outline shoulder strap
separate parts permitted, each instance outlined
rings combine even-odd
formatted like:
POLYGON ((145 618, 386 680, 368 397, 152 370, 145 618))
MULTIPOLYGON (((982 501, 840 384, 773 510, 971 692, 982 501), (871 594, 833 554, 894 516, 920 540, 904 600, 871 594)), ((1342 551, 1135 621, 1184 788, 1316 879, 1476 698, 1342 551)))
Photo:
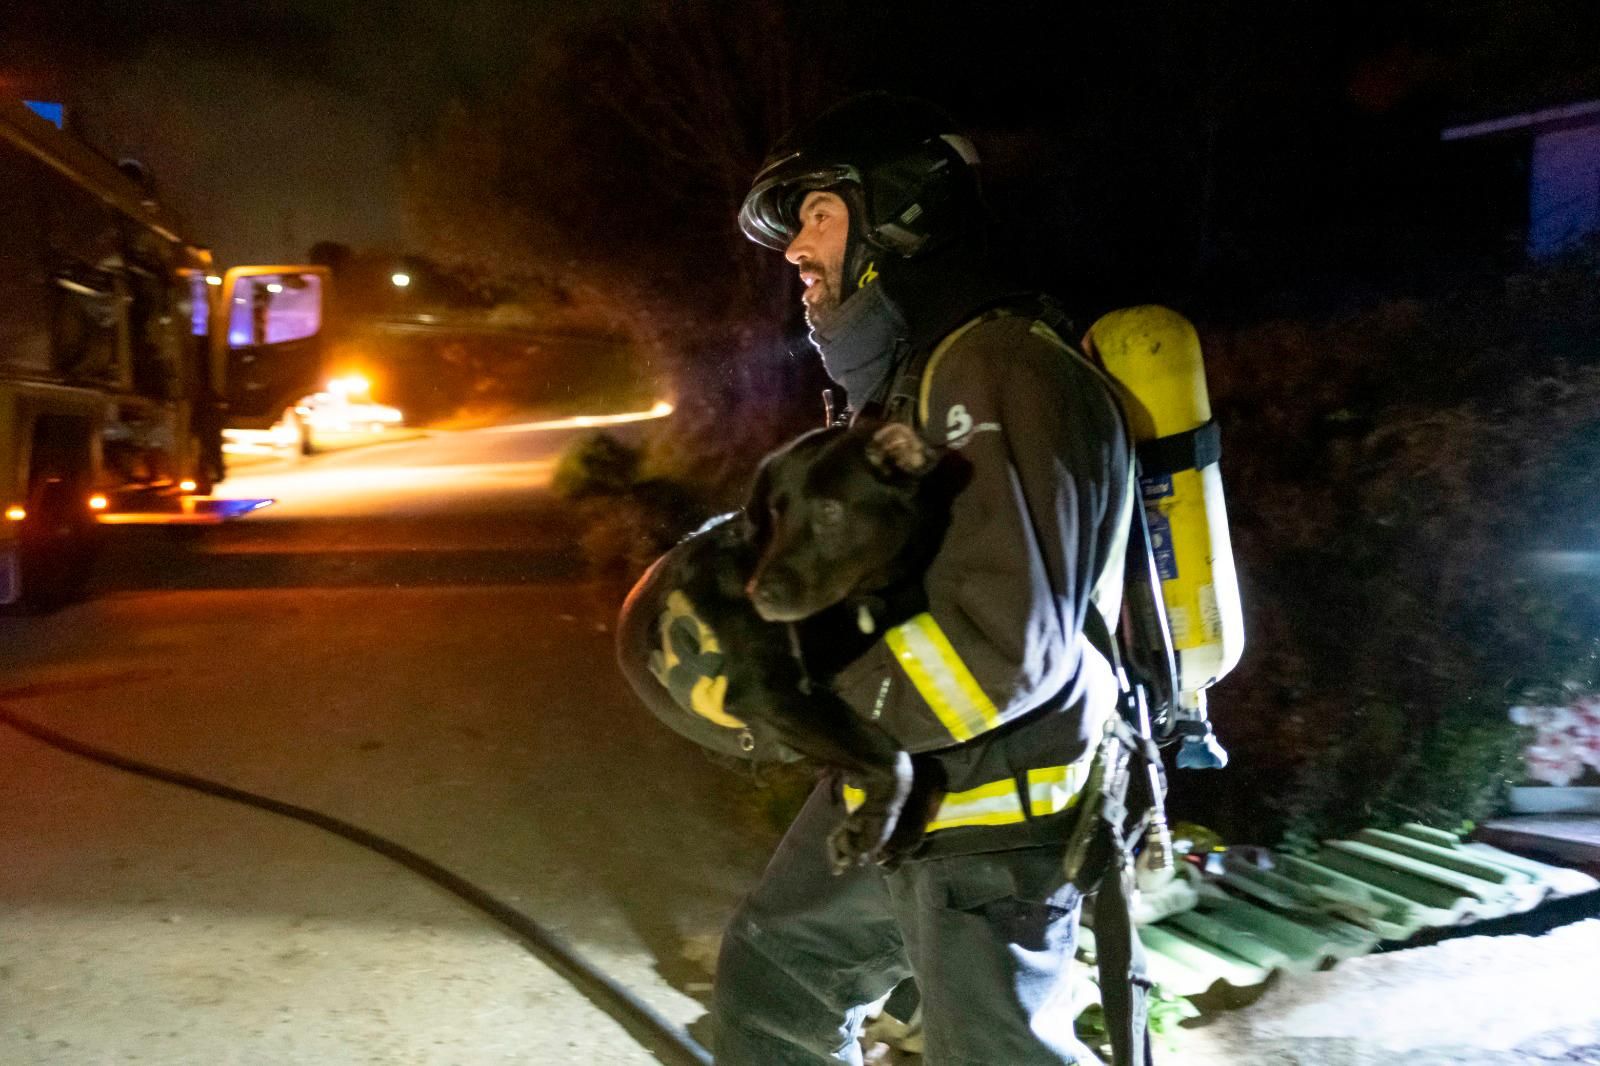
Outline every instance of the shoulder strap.
MULTIPOLYGON (((933 347, 914 351, 900 361, 900 366, 892 382, 889 396, 880 417, 919 428, 925 423, 927 398, 932 372, 941 358, 960 338, 975 327, 998 318, 1019 315, 1045 320, 1054 329, 1057 321, 1041 312, 1046 308, 1053 309, 1052 313, 1061 311, 1058 304, 1039 293, 1017 293, 1004 298, 992 306, 978 312, 947 334, 933 347)), ((1058 319, 1065 324, 1067 320, 1063 312, 1058 319)), ((1071 332, 1071 325, 1065 325, 1067 332, 1071 332)))
POLYGON ((899 360, 899 367, 892 381, 889 395, 881 415, 885 420, 903 423, 914 428, 920 427, 917 411, 916 399, 924 373, 932 358, 933 348, 913 352, 899 360))
POLYGON ((1042 293, 1024 292, 1010 295, 988 309, 970 319, 944 338, 929 354, 907 369, 915 374, 908 383, 915 391, 915 426, 927 420, 932 380, 939 361, 961 336, 979 325, 999 318, 1020 317, 1032 321, 1034 331, 1094 371, 1118 401, 1118 413, 1127 432, 1127 422, 1113 383, 1100 367, 1086 357, 1067 339, 1076 333, 1072 320, 1057 301, 1042 293))

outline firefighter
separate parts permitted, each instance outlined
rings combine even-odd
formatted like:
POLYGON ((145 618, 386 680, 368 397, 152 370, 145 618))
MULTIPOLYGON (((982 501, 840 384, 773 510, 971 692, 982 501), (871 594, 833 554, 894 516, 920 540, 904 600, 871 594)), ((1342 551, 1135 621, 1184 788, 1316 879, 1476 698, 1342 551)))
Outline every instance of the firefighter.
POLYGON ((755 889, 737 909, 724 936, 714 996, 717 1062, 730 1066, 860 1063, 855 1039, 868 1006, 913 975, 921 993, 929 1064, 1003 1063, 1020 1066, 1096 1061, 1075 1038, 1068 990, 1081 898, 1063 872, 1063 855, 1092 758, 1120 691, 1091 614, 1115 618, 1130 509, 1132 458, 1122 415, 1102 376, 991 267, 975 150, 944 112, 920 101, 872 93, 847 101, 780 141, 757 176, 739 215, 746 236, 783 254, 804 283, 803 304, 813 343, 852 411, 906 421, 969 468, 941 547, 923 579, 920 610, 883 628, 884 637, 836 677, 835 687, 851 706, 936 767, 945 788, 916 851, 893 867, 861 866, 833 875, 823 843, 853 799, 850 788, 826 781, 812 794, 755 889))

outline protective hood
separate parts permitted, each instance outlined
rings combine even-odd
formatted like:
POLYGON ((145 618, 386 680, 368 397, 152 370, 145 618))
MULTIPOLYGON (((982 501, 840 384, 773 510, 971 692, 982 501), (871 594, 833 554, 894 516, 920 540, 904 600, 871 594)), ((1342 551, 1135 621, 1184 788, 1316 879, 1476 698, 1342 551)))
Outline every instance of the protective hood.
POLYGON ((990 268, 984 249, 975 242, 964 242, 918 259, 889 258, 869 263, 862 274, 871 279, 813 327, 810 340, 822 356, 828 376, 846 389, 850 406, 855 410, 884 399, 895 372, 909 353, 932 348, 938 341, 975 315, 1021 295, 1026 289, 1003 278, 990 268))
POLYGON ((828 377, 845 389, 851 407, 857 409, 877 399, 886 389, 905 347, 908 330, 904 316, 889 297, 881 284, 869 283, 849 296, 831 313, 818 317, 809 337, 820 354, 828 377))
POLYGON ((888 300, 898 308, 907 325, 906 339, 908 352, 932 349, 941 339, 974 316, 1028 290, 994 268, 986 248, 978 239, 969 239, 914 259, 891 258, 878 261, 873 268, 888 300))

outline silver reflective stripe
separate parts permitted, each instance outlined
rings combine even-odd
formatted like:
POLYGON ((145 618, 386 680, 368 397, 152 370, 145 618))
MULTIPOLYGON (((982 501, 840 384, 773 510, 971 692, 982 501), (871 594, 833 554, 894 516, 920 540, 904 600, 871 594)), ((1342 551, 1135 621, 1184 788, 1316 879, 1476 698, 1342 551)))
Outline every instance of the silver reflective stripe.
POLYGON ((964 826, 993 826, 1019 823, 1026 820, 1014 780, 1007 778, 966 791, 947 795, 928 827, 929 832, 964 826))
POLYGON ((1088 774, 1090 759, 1086 758, 1068 765, 1036 769, 1029 772, 1028 777, 1030 812, 1035 818, 1059 813, 1076 805, 1080 796, 1088 774))

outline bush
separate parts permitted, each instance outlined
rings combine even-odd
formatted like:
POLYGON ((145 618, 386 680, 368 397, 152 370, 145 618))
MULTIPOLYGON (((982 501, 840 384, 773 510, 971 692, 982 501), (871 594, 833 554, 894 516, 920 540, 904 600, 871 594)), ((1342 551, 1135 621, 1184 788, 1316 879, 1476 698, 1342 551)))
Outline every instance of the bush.
POLYGON ((643 476, 644 452, 601 432, 577 440, 562 453, 552 477, 552 490, 579 507, 581 523, 580 546, 593 573, 630 580, 706 518, 709 510, 691 489, 669 478, 643 476))
POLYGON ((1370 825, 1415 820, 1450 829, 1491 812, 1518 770, 1523 734, 1506 716, 1510 706, 1600 684, 1600 612, 1593 577, 1560 572, 1568 550, 1600 548, 1600 289, 1594 258, 1579 257, 1521 276, 1429 302, 1394 302, 1338 323, 1274 323, 1205 337, 1215 405, 1227 439, 1223 463, 1246 608, 1248 647, 1240 667, 1216 692, 1212 707, 1235 764, 1206 782, 1179 774, 1174 799, 1236 838, 1318 840, 1370 825))
POLYGON ((562 452, 552 476, 552 490, 564 499, 580 499, 596 496, 619 496, 627 493, 637 481, 641 462, 641 451, 624 444, 609 434, 595 433, 579 439, 562 452))

